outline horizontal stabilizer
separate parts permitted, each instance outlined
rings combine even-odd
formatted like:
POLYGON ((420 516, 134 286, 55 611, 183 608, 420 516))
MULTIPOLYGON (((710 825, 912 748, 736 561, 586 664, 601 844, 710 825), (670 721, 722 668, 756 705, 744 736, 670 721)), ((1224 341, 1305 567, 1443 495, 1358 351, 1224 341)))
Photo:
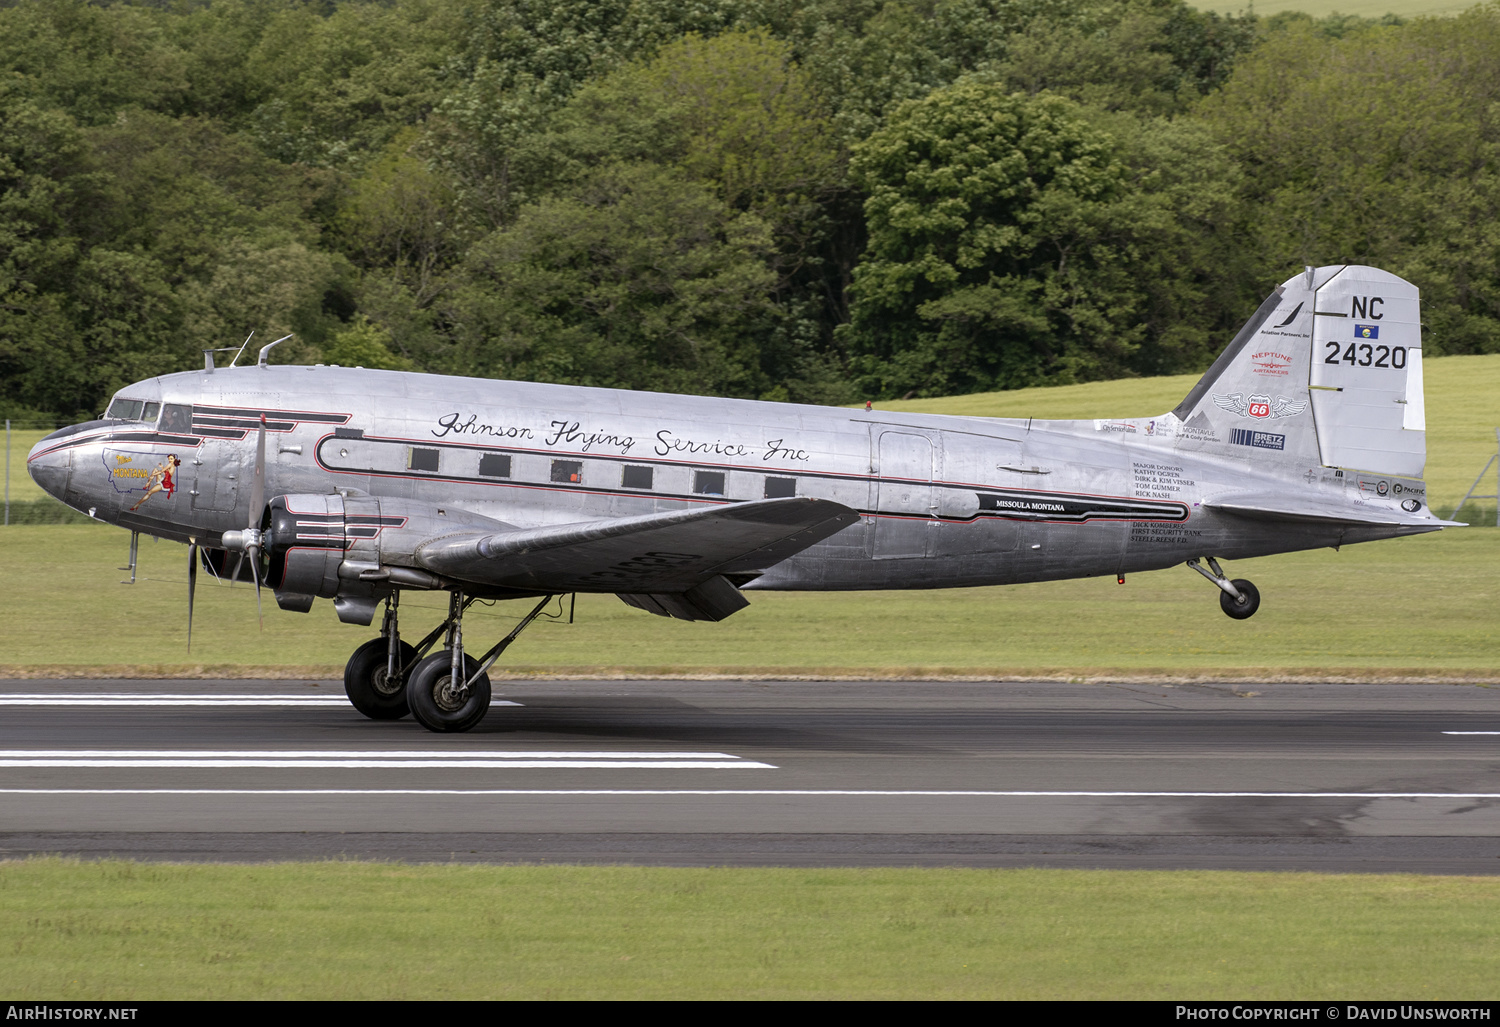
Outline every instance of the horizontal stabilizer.
POLYGON ((1419 517, 1396 508, 1371 506, 1355 509, 1344 503, 1277 495, 1273 497, 1249 492, 1227 495, 1204 501, 1202 506, 1207 509, 1254 519, 1292 522, 1397 527, 1413 533, 1463 525, 1459 522, 1444 521, 1428 515, 1419 517))
POLYGON ((718 505, 632 517, 499 532, 474 531, 440 536, 418 546, 415 555, 420 567, 447 577, 528 591, 621 593, 629 595, 683 594, 722 574, 765 569, 838 532, 860 518, 851 508, 830 501, 796 497, 718 505))

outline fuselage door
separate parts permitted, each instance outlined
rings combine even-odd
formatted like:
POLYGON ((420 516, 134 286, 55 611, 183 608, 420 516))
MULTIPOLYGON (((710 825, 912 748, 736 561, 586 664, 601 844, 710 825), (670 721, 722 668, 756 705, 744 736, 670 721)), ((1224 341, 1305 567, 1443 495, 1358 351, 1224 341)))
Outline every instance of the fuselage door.
POLYGON ((935 505, 933 479, 935 451, 932 440, 921 434, 877 429, 877 458, 875 462, 877 479, 873 557, 877 559, 928 556, 932 543, 930 528, 934 525, 935 505))
POLYGON ((242 456, 243 442, 206 439, 193 458, 196 473, 193 497, 193 510, 228 512, 235 510, 242 473, 242 456))

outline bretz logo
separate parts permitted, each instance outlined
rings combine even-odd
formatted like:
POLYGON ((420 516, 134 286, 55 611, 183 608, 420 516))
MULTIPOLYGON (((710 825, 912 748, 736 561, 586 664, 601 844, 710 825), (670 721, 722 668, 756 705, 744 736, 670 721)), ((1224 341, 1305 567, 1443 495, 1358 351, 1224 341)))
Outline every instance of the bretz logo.
POLYGON ((1232 429, 1230 441, 1234 444, 1266 449, 1285 450, 1285 436, 1257 430, 1243 429, 1232 429))

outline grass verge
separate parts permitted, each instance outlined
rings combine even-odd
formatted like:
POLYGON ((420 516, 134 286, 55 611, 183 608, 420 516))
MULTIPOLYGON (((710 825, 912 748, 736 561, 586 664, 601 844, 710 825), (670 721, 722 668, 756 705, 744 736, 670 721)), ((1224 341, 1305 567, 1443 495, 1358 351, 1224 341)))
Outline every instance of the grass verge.
POLYGON ((1477 999, 1497 996, 1499 878, 1140 871, 698 869, 440 866, 341 863, 241 866, 81 862, 54 858, 0 863, 0 973, 11 994, 70 999, 698 998, 1257 999, 1358 996, 1364 999, 1477 999))
MULTIPOLYGON (((1130 576, 1123 587, 1110 578, 919 592, 753 594, 751 607, 719 625, 669 621, 625 606, 612 596, 579 596, 576 619, 536 623, 508 652, 501 673, 528 676, 766 676, 836 678, 1001 678, 1240 680, 1302 678, 1368 680, 1500 681, 1500 584, 1494 572, 1498 530, 1469 528, 1413 538, 1235 562, 1231 573, 1254 580, 1265 598, 1257 617, 1240 623, 1223 616, 1211 586, 1183 568, 1130 576)), ((186 651, 186 546, 142 540, 138 583, 120 584, 128 535, 100 525, 17 526, 0 533, 0 590, 6 615, 0 623, 0 674, 7 676, 338 677, 350 652, 376 631, 339 623, 325 601, 307 615, 284 613, 268 594, 264 634, 257 629, 253 592, 200 575, 192 652, 186 651)), ((465 631, 479 645, 505 634, 526 603, 474 607, 465 631)), ((442 617, 440 598, 410 593, 402 602, 404 634, 416 638, 442 617)))
POLYGON ((1287 11, 1300 11, 1316 18, 1323 18, 1335 14, 1356 15, 1368 18, 1379 18, 1387 14, 1394 14, 1407 19, 1456 15, 1476 5, 1475 0, 1254 0, 1196 0, 1191 6, 1223 15, 1242 14, 1253 8, 1255 13, 1264 17, 1287 11))

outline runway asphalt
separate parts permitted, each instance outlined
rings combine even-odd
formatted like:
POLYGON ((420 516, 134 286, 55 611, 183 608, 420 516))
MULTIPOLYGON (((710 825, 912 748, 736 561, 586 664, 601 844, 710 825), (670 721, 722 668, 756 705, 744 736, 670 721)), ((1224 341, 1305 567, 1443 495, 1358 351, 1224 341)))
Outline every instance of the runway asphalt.
POLYGON ((534 681, 497 683, 497 704, 479 728, 462 736, 429 734, 411 721, 369 722, 345 703, 338 681, 0 681, 0 857, 49 853, 173 860, 251 861, 318 858, 701 865, 1199 868, 1484 874, 1500 873, 1500 688, 1452 685, 1273 684, 1200 686, 1011 683, 699 681, 534 681))

